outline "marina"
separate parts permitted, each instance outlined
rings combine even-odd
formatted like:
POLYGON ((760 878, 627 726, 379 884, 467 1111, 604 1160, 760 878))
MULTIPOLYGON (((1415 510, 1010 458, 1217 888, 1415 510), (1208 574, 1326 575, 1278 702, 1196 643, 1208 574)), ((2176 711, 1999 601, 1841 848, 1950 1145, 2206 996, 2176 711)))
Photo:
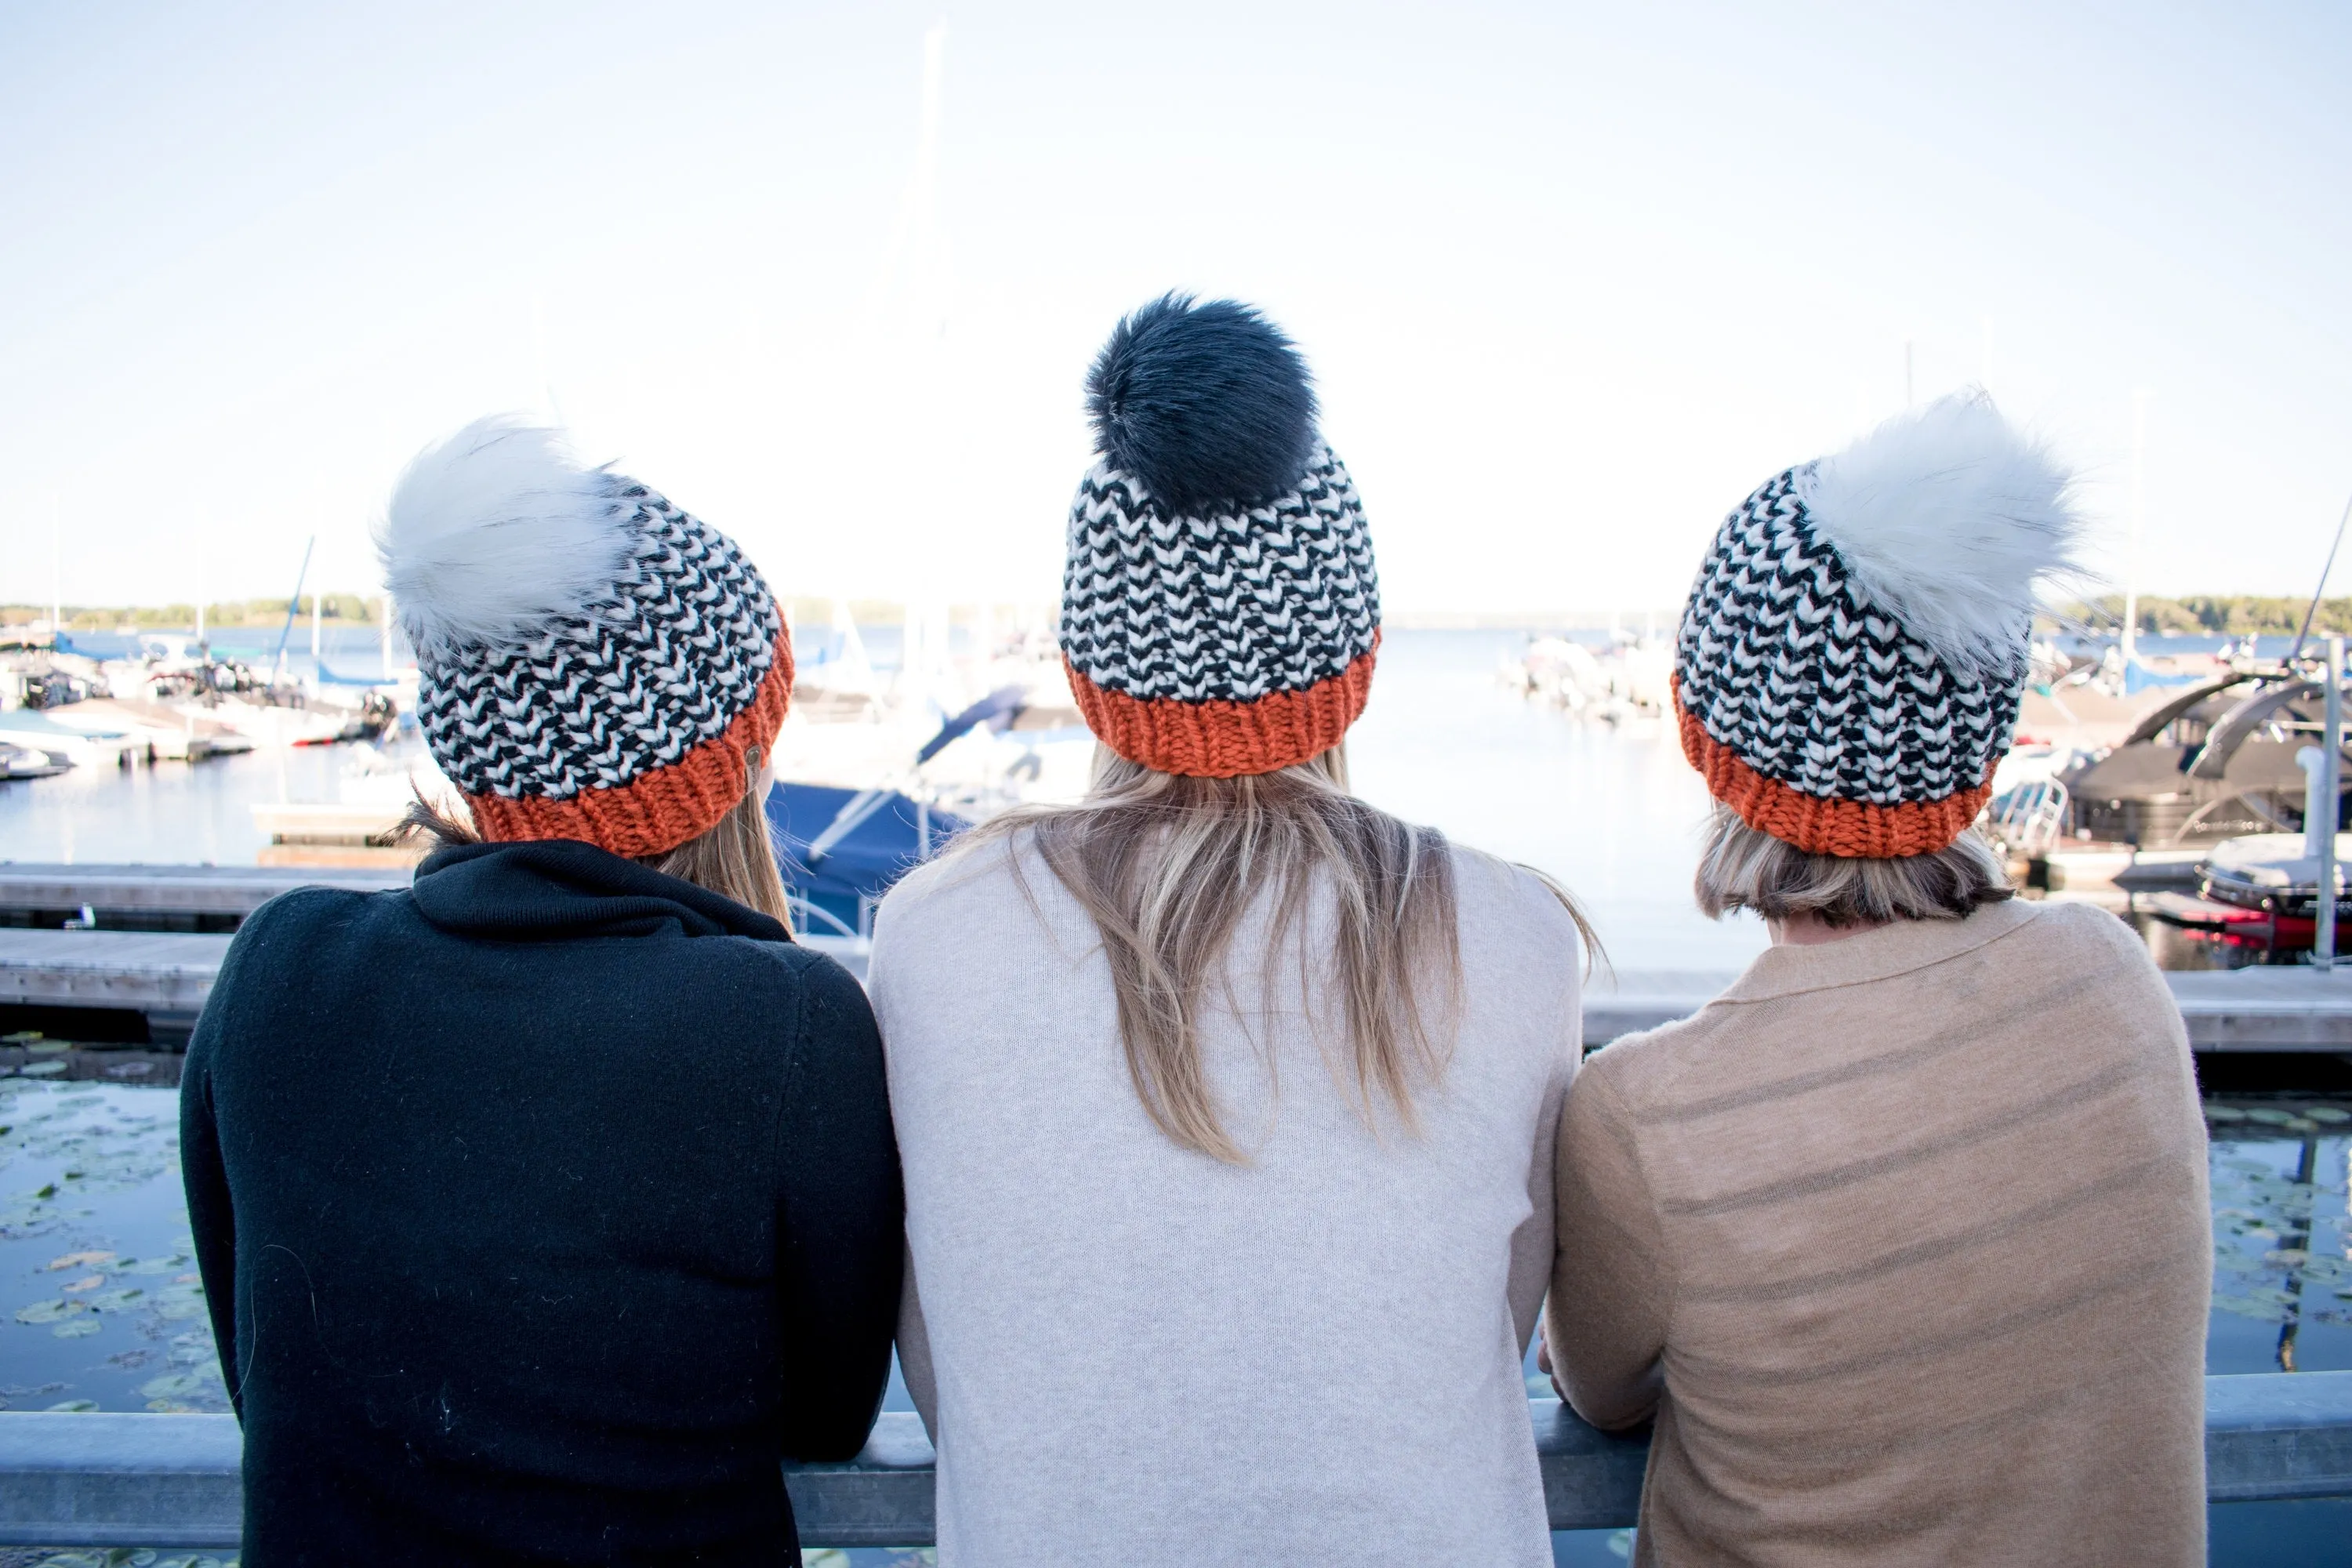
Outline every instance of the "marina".
MULTIPOLYGON (((230 1519, 235 1489, 216 1457, 219 1432, 193 1426, 152 1432, 157 1411, 217 1412, 223 1407, 195 1290, 172 1153, 170 1090, 187 1034, 238 924, 268 899, 312 884, 362 890, 397 889, 415 856, 370 845, 397 803, 371 744, 256 751, 8 785, 0 796, 0 1161, 18 1195, 0 1221, 0 1278, 20 1281, 15 1321, 0 1319, 0 1383, 14 1411, 96 1408, 119 1424, 16 1477, 8 1469, 12 1430, 0 1425, 0 1533, 59 1547, 88 1540, 162 1542, 140 1509, 187 1508, 174 1518, 230 1519), (174 822, 210 821, 213 865, 168 860, 174 822), (285 812, 341 813, 353 820, 292 845, 285 812)), ((2148 915, 2147 900, 2197 887, 2211 845, 2148 849, 2055 837, 2019 871, 2030 897, 2088 899, 2134 921, 2167 969, 2204 1077, 2219 1247, 2208 1370, 2214 1374, 2218 1522, 2236 1509, 2345 1507, 2290 1500, 2336 1487, 2334 1385, 2294 1378, 2352 1376, 2352 1267, 2344 1264, 2346 1175, 2352 1165, 2352 982, 2296 963, 2218 963, 2211 947, 2148 915), (2323 1390, 2312 1431, 2236 1437, 2224 1410, 2251 1387, 2323 1390)), ((1367 796, 1469 842, 1549 871, 1597 918, 1610 963, 1594 975, 1583 1001, 1587 1047, 1686 1015, 1706 1003, 1763 944, 1753 921, 1706 921, 1691 910, 1687 889, 1704 792, 1662 721, 1640 710, 1568 711, 1491 678, 1525 633, 1401 630, 1391 635, 1381 688, 1350 743, 1351 773, 1367 796)), ((902 632, 886 626, 829 637, 831 688, 813 685, 809 707, 848 725, 800 742, 812 773, 770 803, 808 940, 861 972, 873 899, 864 889, 945 842, 978 802, 976 790, 1021 760, 978 720, 943 783, 912 757, 1007 668, 941 682, 919 714, 892 721, 902 632)), ((858 1464, 797 1473, 811 1543, 859 1552, 929 1539, 929 1452, 896 1385, 885 1424, 858 1464)), ((1550 1405, 1548 1384, 1528 1369, 1564 1562, 1630 1522, 1640 1447, 1591 1433, 1550 1405)), ((234 1531, 218 1525, 170 1544, 226 1550, 234 1531)))

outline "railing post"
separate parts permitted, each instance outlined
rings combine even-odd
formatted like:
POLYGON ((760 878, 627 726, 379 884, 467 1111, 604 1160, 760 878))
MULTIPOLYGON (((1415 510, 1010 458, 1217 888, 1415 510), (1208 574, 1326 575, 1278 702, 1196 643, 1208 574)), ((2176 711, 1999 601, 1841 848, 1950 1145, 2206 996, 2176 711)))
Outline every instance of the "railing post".
POLYGON ((2318 839, 2317 883, 2315 887, 2314 964, 2331 971, 2336 962, 2337 899, 2336 842, 2340 811, 2340 757, 2345 637, 2334 634, 2327 638, 2323 741, 2318 795, 2325 814, 2318 839))

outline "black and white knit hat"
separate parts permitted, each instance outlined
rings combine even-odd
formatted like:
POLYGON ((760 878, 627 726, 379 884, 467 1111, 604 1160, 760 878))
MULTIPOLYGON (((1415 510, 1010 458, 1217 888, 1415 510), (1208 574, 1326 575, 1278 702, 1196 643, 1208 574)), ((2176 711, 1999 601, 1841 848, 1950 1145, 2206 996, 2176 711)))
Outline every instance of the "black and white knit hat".
POLYGON ((2036 581, 2068 570, 2082 526, 2069 498, 2071 479, 2043 447, 2017 433, 1982 394, 1959 394, 1890 421, 1841 453, 1776 474, 1725 520, 1700 570, 1678 632, 1675 691, 1685 752, 1715 794, 1753 826, 1810 852, 1866 858, 1910 856, 1944 848, 1973 822, 1990 795, 1992 771, 2011 744, 2025 679, 2036 581))
POLYGON ((478 421, 415 458, 399 482, 376 540, 387 587, 420 663, 419 723, 436 763, 463 793, 485 837, 496 840, 578 838, 632 858, 662 853, 706 832, 741 800, 787 710, 793 669, 787 629, 761 576, 730 540, 637 481, 577 462, 553 431, 499 417, 478 421))
POLYGON ((1288 339, 1247 305, 1167 295, 1120 321, 1087 379, 1100 460, 1083 479, 1070 514, 1060 639, 1076 703, 1097 737, 1120 756, 1162 773, 1217 778, 1269 773, 1304 762, 1337 745, 1367 700, 1381 630, 1376 569, 1360 505, 1348 473, 1315 429, 1316 406, 1304 364, 1288 339))

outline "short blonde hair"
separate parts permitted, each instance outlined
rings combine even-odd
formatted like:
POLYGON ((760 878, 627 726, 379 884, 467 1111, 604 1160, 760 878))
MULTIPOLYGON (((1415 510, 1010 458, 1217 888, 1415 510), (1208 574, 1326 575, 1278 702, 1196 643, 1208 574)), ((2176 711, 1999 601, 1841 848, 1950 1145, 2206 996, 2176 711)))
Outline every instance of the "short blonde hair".
POLYGON ((2004 865, 1992 847, 1971 827, 1942 850, 1895 858, 1851 858, 1807 852, 1749 826, 1734 809, 1719 803, 1714 807, 1694 885, 1697 903, 1711 919, 1745 908, 1770 921, 1811 914, 1832 927, 1878 924, 1896 919, 1962 919, 1984 905, 2014 897, 2004 865))

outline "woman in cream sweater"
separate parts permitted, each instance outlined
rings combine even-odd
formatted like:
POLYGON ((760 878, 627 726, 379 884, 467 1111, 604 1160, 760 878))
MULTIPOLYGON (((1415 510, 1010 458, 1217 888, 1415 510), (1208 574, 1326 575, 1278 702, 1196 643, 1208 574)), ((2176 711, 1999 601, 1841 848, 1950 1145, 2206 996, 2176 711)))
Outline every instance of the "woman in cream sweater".
POLYGON ((1571 1090, 1559 1152, 1559 1252, 1548 1315, 1549 1357, 1574 1407, 1604 1427, 1657 1420, 1635 1559, 1649 1564, 2191 1564, 2204 1562, 2202 1358, 2211 1262, 2204 1138, 2183 1025, 2143 945, 2118 920, 2090 907, 2014 901, 2000 862, 1970 828, 2017 721, 2035 577, 2062 566, 2075 530, 2062 475, 1980 398, 1958 397, 1895 422, 1839 456, 1777 475, 1723 523, 1681 626, 1676 692, 1685 749, 1718 801, 1697 881, 1702 907, 1763 915, 1776 944, 1695 1018, 1614 1043, 1593 1058, 1571 1090))
POLYGON ((1316 433, 1305 373, 1287 340, 1245 307, 1166 298, 1120 323, 1088 384, 1101 454, 1072 511, 1062 638, 1075 696, 1102 744, 1092 793, 1076 806, 1016 815, 901 882, 879 912, 871 972, 908 1194, 909 1283, 899 1344, 909 1384, 938 1444, 938 1550, 945 1566, 1358 1563, 1369 1559, 1531 1568, 1552 1560, 1520 1366, 1549 1275, 1554 1126, 1579 1051, 1579 918, 1549 884, 1375 810, 1349 794, 1340 741, 1366 700, 1380 633, 1372 555, 1350 479, 1316 433))

